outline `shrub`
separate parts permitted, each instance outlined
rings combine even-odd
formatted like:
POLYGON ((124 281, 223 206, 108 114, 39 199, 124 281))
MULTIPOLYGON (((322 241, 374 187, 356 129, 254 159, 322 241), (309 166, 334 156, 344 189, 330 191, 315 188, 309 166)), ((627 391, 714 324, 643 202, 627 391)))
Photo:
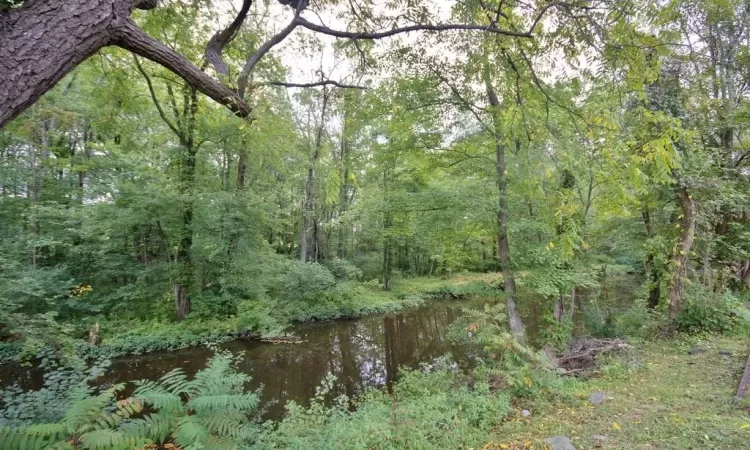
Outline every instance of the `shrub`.
POLYGON ((714 293, 699 285, 693 285, 686 290, 682 310, 675 321, 678 331, 690 333, 703 332, 724 333, 733 331, 742 325, 747 326, 750 322, 750 315, 738 298, 728 292, 722 293, 714 293))
POLYGON ((326 263, 327 266, 336 279, 345 281, 356 280, 360 279, 363 274, 362 270, 352 263, 344 259, 334 258, 326 263))
POLYGON ((269 296, 282 304, 303 302, 310 303, 320 300, 323 293, 335 286, 336 282, 332 273, 325 267, 316 263, 303 263, 299 261, 286 259, 282 261, 278 272, 272 281, 268 289, 269 296))
POLYGON ((238 316, 237 325, 240 330, 248 330, 257 332, 264 335, 277 334, 283 330, 284 326, 279 320, 277 316, 272 310, 272 303, 270 300, 265 302, 253 301, 248 301, 240 303, 238 307, 238 316))
POLYGON ((108 368, 111 363, 107 360, 97 360, 87 369, 83 369, 84 365, 81 360, 69 361, 64 364, 59 360, 56 351, 50 347, 45 347, 38 355, 40 366, 45 371, 43 385, 41 389, 33 391, 23 391, 15 385, 0 391, 0 399, 2 399, 2 409, 0 409, 0 428, 8 426, 17 427, 22 427, 41 422, 53 422, 61 420, 74 400, 74 392, 77 387, 94 380, 108 368))
POLYGON ((479 446, 491 429, 511 413, 510 398, 505 394, 493 392, 490 384, 483 380, 469 381, 455 374, 449 361, 440 359, 430 371, 403 371, 391 394, 382 390, 369 391, 357 400, 357 409, 350 413, 348 399, 340 396, 332 408, 324 407, 324 401, 334 382, 334 378, 327 378, 308 409, 292 403, 288 407, 288 416, 276 428, 268 427, 256 444, 254 448, 326 448, 349 449, 373 448, 386 449, 415 448, 457 448, 470 444, 479 446))
POLYGON ((583 315, 583 321, 586 332, 595 337, 604 338, 623 337, 648 338, 657 334, 662 320, 660 313, 649 309, 644 302, 639 302, 624 311, 613 312, 609 310, 605 312, 598 308, 585 308, 583 315))

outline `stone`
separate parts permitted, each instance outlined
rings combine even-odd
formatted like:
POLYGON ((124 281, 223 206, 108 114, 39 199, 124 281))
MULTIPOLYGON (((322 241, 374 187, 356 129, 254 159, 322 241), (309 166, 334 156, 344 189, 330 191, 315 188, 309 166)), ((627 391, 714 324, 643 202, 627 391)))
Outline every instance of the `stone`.
POLYGON ((609 437, 602 435, 594 435, 590 436, 591 441, 592 440, 595 447, 601 447, 604 443, 608 441, 609 437))
POLYGON ((554 436, 545 440, 545 442, 550 448, 550 450, 577 450, 570 439, 566 436, 554 436))
POLYGON ((529 410, 525 409, 523 409, 520 414, 521 414, 521 416, 525 418, 531 416, 531 412, 529 410))
POLYGON ((704 348, 696 347, 688 351, 688 354, 692 356, 695 355, 702 353, 704 353, 706 350, 704 348))
POLYGON ((594 405, 598 405, 604 402, 607 398, 605 393, 601 391, 599 391, 592 393, 589 397, 589 402, 594 405))
POLYGON ((730 351, 726 350, 719 350, 719 352, 718 353, 723 356, 731 356, 734 354, 730 351))

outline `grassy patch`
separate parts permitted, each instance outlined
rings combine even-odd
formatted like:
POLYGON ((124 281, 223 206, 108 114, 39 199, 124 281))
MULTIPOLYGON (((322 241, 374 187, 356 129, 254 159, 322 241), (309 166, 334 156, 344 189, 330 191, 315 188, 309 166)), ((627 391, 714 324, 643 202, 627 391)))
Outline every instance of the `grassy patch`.
POLYGON ((579 450, 596 448, 617 449, 750 449, 750 415, 741 408, 732 406, 732 401, 750 349, 747 337, 711 337, 707 338, 680 339, 646 344, 640 349, 604 361, 594 379, 581 383, 574 395, 575 401, 548 405, 530 404, 519 406, 533 412, 529 418, 517 418, 498 426, 488 442, 502 443, 511 448, 519 443, 540 442, 546 437, 558 435, 569 436, 579 450), (595 406, 588 402, 589 395, 597 391, 604 391, 608 398, 603 404, 595 406), (606 440, 597 446, 590 438, 594 435, 606 436, 606 440), (687 354, 694 347, 704 350, 694 355, 687 354), (720 355, 719 350, 731 352, 730 356, 720 355))

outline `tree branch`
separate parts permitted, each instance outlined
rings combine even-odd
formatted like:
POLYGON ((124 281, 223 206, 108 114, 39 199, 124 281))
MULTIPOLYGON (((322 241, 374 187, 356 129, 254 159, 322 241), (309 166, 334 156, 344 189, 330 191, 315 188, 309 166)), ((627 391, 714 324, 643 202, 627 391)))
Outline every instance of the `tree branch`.
POLYGON ((531 33, 500 29, 494 26, 467 24, 420 24, 397 28, 386 31, 378 32, 352 32, 335 30, 325 26, 316 24, 309 21, 304 18, 300 17, 296 19, 297 24, 312 31, 323 34, 340 38, 376 40, 414 31, 440 31, 457 30, 480 31, 517 37, 531 38, 531 33))
POLYGON ((164 111, 158 98, 156 95, 151 78, 142 66, 137 56, 133 54, 133 59, 138 70, 144 77, 148 87, 150 94, 159 114, 162 119, 178 138, 182 138, 181 130, 169 119, 164 111))
POLYGON ((188 83, 215 101, 227 107, 239 117, 246 118, 251 114, 251 107, 231 89, 223 85, 202 71, 183 56, 147 34, 128 19, 121 27, 114 29, 113 44, 139 55, 165 67, 182 78, 188 83))
POLYGON ((477 110, 479 108, 462 95, 456 87, 444 76, 437 70, 433 68, 433 72, 441 82, 448 86, 454 97, 456 97, 460 104, 464 106, 476 119, 482 128, 491 133, 495 133, 494 132, 481 116, 477 110))
POLYGON ((227 28, 217 33, 210 39, 205 52, 206 61, 212 65, 218 74, 229 77, 230 71, 228 66, 222 57, 223 48, 235 37, 237 30, 241 27, 245 20, 253 0, 243 0, 242 6, 237 16, 227 28))
POLYGON ((263 83, 267 85, 278 86, 288 88, 304 88, 317 87, 329 85, 344 89, 355 89, 364 90, 369 89, 365 86, 344 84, 333 80, 323 80, 323 81, 307 83, 291 83, 274 81, 263 83))
POLYGON ((542 8, 536 16, 528 31, 529 36, 532 33, 547 11, 552 8, 558 6, 568 6, 563 3, 558 1, 555 1, 548 4, 542 8))
POLYGON ((299 24, 300 14, 306 5, 306 1, 300 1, 295 12, 294 18, 282 31, 275 35, 261 46, 248 60, 242 70, 237 80, 237 91, 240 98, 244 98, 244 95, 247 84, 248 77, 261 58, 267 54, 272 48, 280 43, 294 31, 299 24))

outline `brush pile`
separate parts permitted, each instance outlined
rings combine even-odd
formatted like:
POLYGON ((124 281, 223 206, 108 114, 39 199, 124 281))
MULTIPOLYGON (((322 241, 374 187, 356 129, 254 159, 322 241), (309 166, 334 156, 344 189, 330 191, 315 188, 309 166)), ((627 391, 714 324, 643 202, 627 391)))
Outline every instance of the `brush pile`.
POLYGON ((553 363, 562 374, 576 374, 595 367, 597 356, 603 354, 630 348, 632 347, 620 339, 607 339, 587 338, 573 341, 565 352, 553 359, 553 363))

